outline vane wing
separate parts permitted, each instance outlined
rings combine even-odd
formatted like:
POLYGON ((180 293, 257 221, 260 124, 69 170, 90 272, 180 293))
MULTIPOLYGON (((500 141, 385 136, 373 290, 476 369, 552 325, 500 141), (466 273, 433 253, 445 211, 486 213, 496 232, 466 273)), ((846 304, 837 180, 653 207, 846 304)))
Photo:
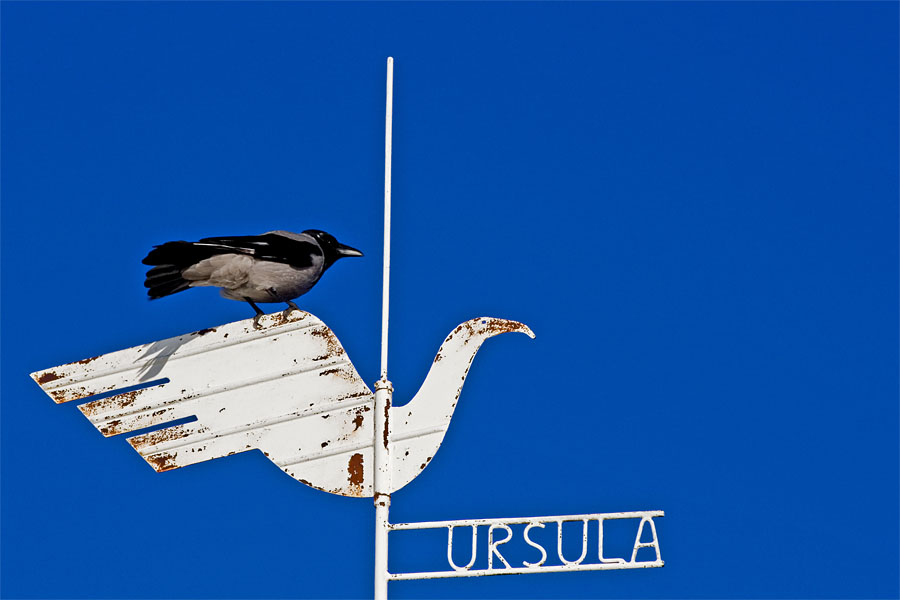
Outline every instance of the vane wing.
POLYGON ((185 422, 128 438, 129 442, 154 469, 160 472, 257 448, 294 479, 331 493, 352 496, 372 496, 373 394, 359 376, 334 333, 315 316, 295 310, 285 317, 278 313, 260 318, 261 330, 254 329, 249 319, 33 373, 32 377, 57 403, 87 399, 93 400, 78 407, 104 436, 113 436, 196 416, 196 421, 185 422))

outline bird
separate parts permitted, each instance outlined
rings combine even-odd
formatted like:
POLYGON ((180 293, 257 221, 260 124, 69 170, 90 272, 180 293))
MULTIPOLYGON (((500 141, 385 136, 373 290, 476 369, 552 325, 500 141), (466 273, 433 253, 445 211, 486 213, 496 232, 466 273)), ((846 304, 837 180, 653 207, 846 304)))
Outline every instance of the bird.
POLYGON ((254 328, 259 328, 259 318, 265 314, 256 303, 287 303, 286 315, 293 310, 300 310, 293 300, 306 293, 317 283, 326 270, 340 258, 364 256, 361 251, 338 242, 334 236, 321 230, 309 229, 299 233, 277 230, 254 236, 209 237, 195 242, 173 241, 155 246, 141 262, 152 267, 146 274, 144 285, 151 300, 171 295, 193 287, 206 286, 219 287, 221 295, 225 298, 249 303, 256 313, 253 322, 254 328))

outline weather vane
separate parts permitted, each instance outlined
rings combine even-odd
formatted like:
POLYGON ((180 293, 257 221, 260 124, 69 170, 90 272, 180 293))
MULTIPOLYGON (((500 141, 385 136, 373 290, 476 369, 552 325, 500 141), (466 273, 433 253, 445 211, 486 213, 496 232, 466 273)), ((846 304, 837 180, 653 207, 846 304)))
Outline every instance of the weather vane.
POLYGON ((105 437, 157 426, 168 426, 128 438, 128 442, 158 473, 256 448, 295 480, 325 492, 350 497, 373 497, 376 511, 374 598, 386 598, 389 580, 662 567, 663 563, 654 518, 665 516, 659 510, 538 517, 477 519, 391 524, 388 516, 392 493, 410 483, 432 460, 446 433, 469 368, 481 344, 490 337, 511 331, 534 335, 524 323, 484 316, 460 324, 445 338, 422 385, 409 405, 391 407, 393 389, 387 375, 390 249, 393 58, 387 58, 381 371, 373 393, 361 378, 333 331, 314 315, 300 310, 292 300, 309 290, 339 257, 363 255, 326 233, 310 229, 300 234, 277 231, 258 236, 203 239, 197 242, 169 242, 154 249, 143 262, 152 266, 145 284, 152 299, 200 285, 220 286, 223 297, 250 302, 256 317, 95 357, 33 373, 32 377, 56 403, 89 399, 78 407, 105 437), (388 539, 390 531, 440 529, 447 530, 446 569, 414 572, 388 571, 388 539), (629 558, 604 556, 604 522, 631 519, 636 533, 629 558), (577 559, 564 557, 563 523, 581 522, 581 552, 577 559), (514 526, 537 559, 515 566, 503 547, 515 538, 514 526), (471 533, 470 559, 464 566, 454 563, 454 528, 468 528, 471 533), (534 537, 549 524, 556 527, 556 558, 549 559, 545 540, 534 537), (255 302, 286 302, 289 308, 282 313, 264 314, 255 302), (486 530, 486 556, 479 553, 478 532, 486 530), (597 539, 597 553, 588 557, 588 538, 597 539), (640 549, 653 550, 652 560, 637 560, 640 549))

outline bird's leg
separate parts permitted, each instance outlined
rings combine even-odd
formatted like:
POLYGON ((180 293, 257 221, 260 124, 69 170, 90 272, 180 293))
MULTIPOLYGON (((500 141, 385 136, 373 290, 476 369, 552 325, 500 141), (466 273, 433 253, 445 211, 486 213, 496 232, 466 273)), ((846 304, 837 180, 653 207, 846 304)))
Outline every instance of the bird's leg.
POLYGON ((252 308, 257 312, 253 320, 253 324, 254 328, 259 329, 262 327, 259 324, 259 318, 265 314, 250 298, 244 296, 244 300, 250 304, 252 308))
POLYGON ((287 318, 291 312, 291 311, 295 310, 300 311, 301 309, 292 301, 287 301, 288 307, 288 308, 283 311, 283 318, 287 318))

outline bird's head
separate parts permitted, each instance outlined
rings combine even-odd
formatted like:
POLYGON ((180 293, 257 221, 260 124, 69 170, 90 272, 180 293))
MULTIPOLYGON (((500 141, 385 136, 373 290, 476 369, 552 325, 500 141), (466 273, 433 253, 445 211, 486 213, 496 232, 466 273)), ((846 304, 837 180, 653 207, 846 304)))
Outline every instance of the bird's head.
POLYGON ((354 248, 342 244, 337 241, 335 237, 326 232, 319 230, 310 229, 301 232, 316 239, 323 251, 325 260, 325 268, 327 268, 337 260, 344 257, 359 257, 364 256, 362 252, 354 248))

